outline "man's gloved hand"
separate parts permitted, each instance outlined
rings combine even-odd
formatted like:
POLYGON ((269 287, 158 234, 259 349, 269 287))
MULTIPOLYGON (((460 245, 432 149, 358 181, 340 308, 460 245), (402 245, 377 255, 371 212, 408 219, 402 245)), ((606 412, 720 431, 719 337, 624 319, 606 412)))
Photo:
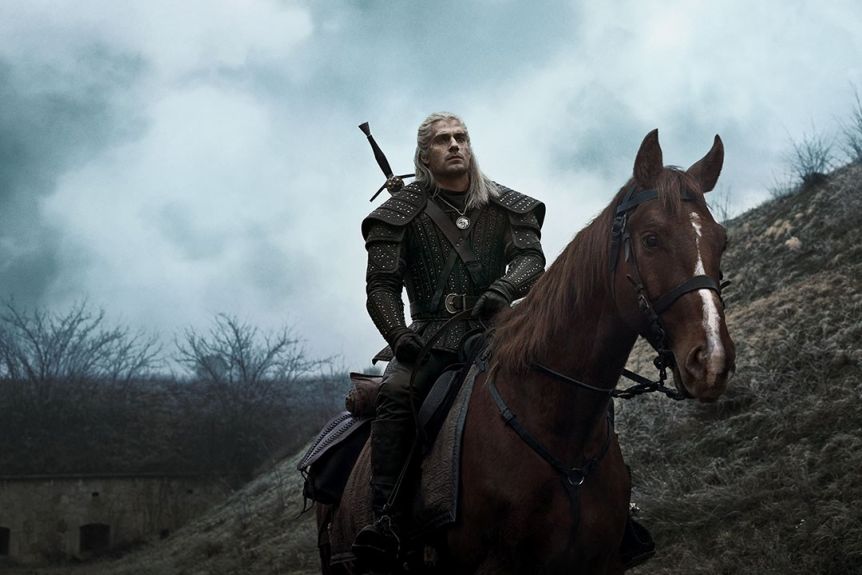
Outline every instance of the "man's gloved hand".
POLYGON ((423 341, 418 334, 409 329, 405 328, 396 338, 392 346, 393 352, 396 358, 399 362, 409 364, 414 363, 424 345, 423 341))
POLYGON ((479 319, 489 319, 501 310, 509 306, 510 302, 508 298, 492 288, 485 291, 480 297, 473 308, 472 317, 479 319))

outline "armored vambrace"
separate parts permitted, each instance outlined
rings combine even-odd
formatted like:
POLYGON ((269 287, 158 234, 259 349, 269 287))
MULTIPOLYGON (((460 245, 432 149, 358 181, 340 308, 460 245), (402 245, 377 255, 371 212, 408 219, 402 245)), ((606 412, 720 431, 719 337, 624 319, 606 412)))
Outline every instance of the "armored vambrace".
POLYGON ((386 289, 378 289, 368 293, 366 305, 369 314, 373 322, 388 344, 394 347, 398 337, 408 330, 404 317, 403 303, 400 294, 386 289))
POLYGON ((401 245, 400 241, 403 236, 403 230, 379 224, 372 228, 367 241, 368 261, 366 276, 367 310, 374 324, 390 346, 394 346, 397 339, 408 329, 404 317, 404 308, 401 296, 405 263, 401 256, 401 245))
POLYGON ((539 226, 534 215, 529 213, 511 218, 511 237, 507 247, 507 257, 509 261, 506 272, 502 277, 492 282, 488 288, 506 297, 510 303, 516 299, 526 296, 531 286, 544 273, 545 258, 541 247, 539 226))

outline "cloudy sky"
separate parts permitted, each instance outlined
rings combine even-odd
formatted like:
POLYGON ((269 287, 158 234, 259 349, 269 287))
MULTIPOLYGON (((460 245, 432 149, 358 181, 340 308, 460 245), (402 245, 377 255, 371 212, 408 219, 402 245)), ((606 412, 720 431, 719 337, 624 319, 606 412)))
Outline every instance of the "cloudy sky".
POLYGON ((812 3, 799 1, 525 2, 498 0, 424 2, 227 0, 70 1, 2 0, 0 18, 0 296, 59 310, 83 298, 105 309, 112 320, 162 334, 167 341, 186 326, 207 327, 216 312, 230 313, 266 329, 290 323, 307 341, 308 352, 316 356, 340 355, 344 367, 361 370, 382 343, 364 309, 364 249, 358 227, 382 178, 357 124, 367 120, 397 172, 411 171, 416 126, 429 112, 448 109, 465 117, 476 154, 490 177, 547 202, 544 244, 550 258, 605 205, 631 172, 633 157, 644 134, 658 127, 667 163, 689 166, 706 152, 716 132, 724 138, 727 154, 720 188, 736 213, 769 198, 768 187, 785 177, 788 143, 807 134, 838 135, 854 104, 854 86, 862 89, 862 6, 854 0, 812 3))

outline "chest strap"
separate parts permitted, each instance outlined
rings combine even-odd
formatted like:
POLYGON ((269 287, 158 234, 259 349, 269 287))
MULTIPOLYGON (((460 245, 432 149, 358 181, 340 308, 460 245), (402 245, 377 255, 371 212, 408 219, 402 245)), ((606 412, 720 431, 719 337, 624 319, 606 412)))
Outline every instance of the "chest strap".
MULTIPOLYGON (((473 252, 468 237, 462 234, 449 217, 432 198, 428 198, 425 211, 449 242, 465 266, 469 275, 475 286, 479 287, 483 286, 483 270, 481 264, 473 252)), ((448 279, 448 274, 445 274, 445 279, 448 279)))
POLYGON ((586 460, 581 467, 567 465, 556 457, 520 423, 501 395, 496 385, 492 373, 486 380, 486 385, 506 425, 510 427, 519 437, 526 444, 538 455, 555 470, 562 480, 562 484, 569 500, 573 524, 573 530, 577 530, 580 520, 580 508, 579 489, 583 484, 588 476, 598 465, 608 452, 611 442, 611 432, 613 425, 611 411, 608 410, 604 443, 599 453, 595 456, 586 460))

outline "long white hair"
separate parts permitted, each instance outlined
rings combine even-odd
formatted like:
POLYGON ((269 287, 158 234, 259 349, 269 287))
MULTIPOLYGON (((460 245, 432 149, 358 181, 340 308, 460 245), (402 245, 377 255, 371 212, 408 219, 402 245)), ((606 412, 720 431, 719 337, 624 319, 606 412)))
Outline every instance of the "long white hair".
MULTIPOLYGON (((425 155, 430 147, 431 141, 434 134, 433 124, 442 120, 454 120, 460 123, 467 135, 469 142, 469 134, 465 123, 456 115, 444 112, 437 112, 429 115, 420 125, 417 132, 417 144, 414 159, 416 182, 427 186, 436 192, 437 184, 432 174, 420 157, 425 155)), ((483 206, 488 203, 491 197, 496 197, 500 194, 498 186, 492 181, 480 170, 476 156, 471 145, 471 159, 469 169, 469 183, 466 207, 470 209, 483 206)))

